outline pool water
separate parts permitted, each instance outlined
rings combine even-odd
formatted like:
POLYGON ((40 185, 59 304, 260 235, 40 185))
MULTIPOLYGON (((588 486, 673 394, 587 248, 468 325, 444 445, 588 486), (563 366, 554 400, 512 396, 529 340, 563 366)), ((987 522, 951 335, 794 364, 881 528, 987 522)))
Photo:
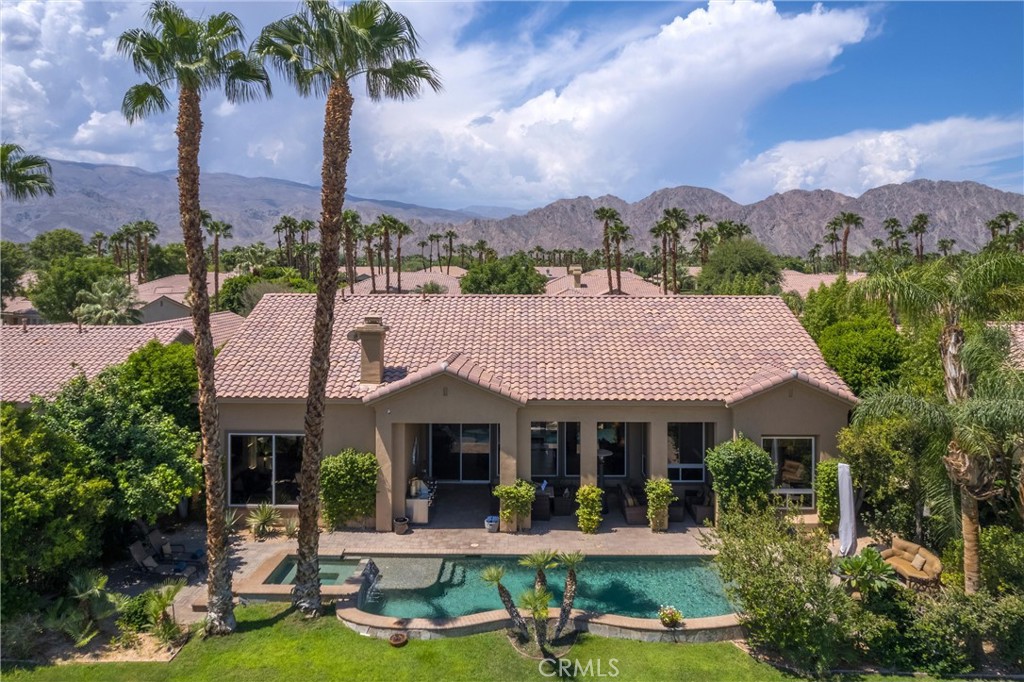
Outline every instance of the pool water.
MULTIPOLYGON (((360 563, 358 559, 343 559, 336 557, 319 556, 319 572, 321 584, 328 585, 336 585, 344 583, 346 579, 352 576, 360 563)), ((291 554, 283 560, 271 573, 264 582, 264 584, 294 584, 296 575, 297 557, 291 554)))
MULTIPOLYGON (((578 587, 575 607, 582 610, 644 618, 655 618, 660 605, 674 605, 688 618, 722 615, 735 611, 724 594, 721 582, 708 560, 694 557, 615 557, 611 558, 586 558, 577 570, 578 587)), ((503 608, 496 588, 482 581, 481 574, 486 566, 498 565, 506 569, 503 583, 518 604, 520 595, 533 585, 535 570, 519 566, 517 557, 451 557, 443 559, 437 581, 430 588, 404 589, 387 586, 387 570, 381 569, 380 590, 370 590, 359 608, 370 613, 397 617, 447 618, 503 608)), ((564 589, 565 571, 557 568, 546 571, 548 586, 554 597, 551 608, 558 609, 564 589)), ((427 557, 387 557, 387 563, 392 566, 405 562, 425 561, 427 557)))

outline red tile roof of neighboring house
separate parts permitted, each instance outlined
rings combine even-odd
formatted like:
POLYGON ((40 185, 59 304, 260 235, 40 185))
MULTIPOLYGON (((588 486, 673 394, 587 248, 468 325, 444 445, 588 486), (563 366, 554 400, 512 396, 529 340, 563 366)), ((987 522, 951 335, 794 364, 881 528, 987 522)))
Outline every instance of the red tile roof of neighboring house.
MULTIPOLYGON (((840 277, 836 273, 820 273, 816 274, 804 273, 791 270, 782 270, 782 280, 780 285, 783 292, 796 291, 804 299, 810 291, 818 288, 823 285, 831 285, 840 277)), ((852 282, 865 278, 866 274, 862 272, 851 272, 846 275, 847 281, 852 282)))
MULTIPOLYGON (((224 345, 245 322, 245 318, 231 311, 212 312, 210 316, 211 333, 214 347, 218 348, 224 345)), ((163 321, 153 322, 142 325, 147 327, 168 326, 177 326, 190 331, 194 330, 191 316, 163 321)))
POLYGON ((1024 321, 1016 321, 1018 322, 1000 323, 994 323, 998 326, 1007 329, 1010 337, 1010 341, 1009 358, 1012 365, 1019 369, 1024 370, 1024 321))
POLYGON ((0 375, 0 400, 26 403, 32 395, 48 396, 58 391, 63 384, 81 372, 90 379, 107 367, 124 362, 132 352, 154 339, 163 344, 178 342, 192 343, 192 333, 178 325, 162 325, 148 326, 83 326, 80 331, 76 325, 43 325, 29 326, 25 330, 17 326, 6 326, 0 329, 2 368, 0 375))
MULTIPOLYGON (((415 290, 430 282, 435 282, 443 288, 443 294, 450 295, 461 295, 461 290, 459 280, 454 274, 450 276, 440 272, 435 267, 435 271, 422 271, 402 272, 402 293, 419 293, 415 290)), ((372 278, 368 277, 355 282, 354 288, 355 294, 374 294, 372 278)), ((377 289, 376 293, 380 294, 385 292, 386 284, 385 274, 377 273, 376 278, 377 289)), ((391 279, 392 293, 397 293, 398 280, 397 273, 391 272, 391 279)))
MULTIPOLYGON (((443 360, 449 358, 447 372, 459 374, 455 363, 473 361, 477 382, 517 400, 726 401, 748 388, 754 379, 797 369, 801 380, 853 403, 855 399, 838 375, 826 365, 816 345, 780 298, 767 296, 605 297, 492 296, 426 297, 376 295, 351 297, 337 303, 327 394, 330 399, 358 399, 387 390, 359 385, 360 348, 345 336, 369 315, 379 314, 390 328, 384 343, 385 385, 416 381, 437 372, 443 360)), ((217 359, 218 396, 230 399, 302 399, 306 395, 315 301, 313 294, 267 294, 217 359)))
MULTIPOLYGON (((581 275, 581 287, 575 287, 574 275, 567 275, 550 280, 546 285, 546 296, 604 296, 609 295, 606 269, 587 271, 581 275)), ((661 289, 658 285, 648 282, 636 274, 624 270, 621 275, 623 293, 632 296, 658 296, 662 295, 661 289)), ((616 283, 616 274, 613 270, 612 275, 613 288, 616 283)))
MULTIPOLYGON (((137 286, 137 298, 143 303, 148 303, 164 296, 180 303, 184 303, 189 290, 189 279, 187 274, 176 274, 142 283, 137 286)), ((214 292, 214 272, 207 272, 207 283, 209 295, 212 299, 214 292)), ((224 282, 238 274, 237 272, 221 272, 219 277, 220 285, 223 286, 224 282)))

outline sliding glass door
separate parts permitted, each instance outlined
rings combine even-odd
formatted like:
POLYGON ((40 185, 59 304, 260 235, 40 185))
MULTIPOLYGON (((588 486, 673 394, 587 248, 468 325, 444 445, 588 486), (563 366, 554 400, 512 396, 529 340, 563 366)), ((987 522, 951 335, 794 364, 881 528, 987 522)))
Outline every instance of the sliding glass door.
POLYGON ((453 482, 489 482, 491 477, 491 462, 496 454, 498 425, 480 424, 431 424, 431 476, 437 480, 453 482))

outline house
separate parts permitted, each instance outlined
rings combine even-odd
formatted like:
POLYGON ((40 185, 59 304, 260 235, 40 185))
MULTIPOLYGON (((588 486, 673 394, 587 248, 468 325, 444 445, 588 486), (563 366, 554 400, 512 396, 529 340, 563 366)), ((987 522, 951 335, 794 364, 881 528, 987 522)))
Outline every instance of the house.
MULTIPOLYGON (((185 274, 176 274, 142 283, 137 285, 137 297, 142 304, 139 309, 142 316, 141 322, 145 323, 167 321, 187 317, 191 314, 191 308, 187 300, 189 292, 189 277, 185 274)), ((210 300, 214 297, 215 276, 213 272, 207 272, 207 283, 210 300)), ((236 276, 237 272, 221 272, 219 278, 221 287, 230 278, 236 276)))
MULTIPOLYGON (((530 479, 561 487, 598 482, 600 464, 605 485, 639 484, 649 476, 668 476, 681 492, 702 489, 708 480, 703 461, 707 448, 742 434, 765 446, 778 463, 778 491, 804 506, 813 506, 814 462, 836 449, 836 433, 845 425, 856 398, 824 361, 819 350, 781 298, 768 296, 609 297, 489 296, 338 296, 326 400, 324 451, 327 456, 349 447, 375 452, 382 469, 375 516, 378 530, 390 530, 393 517, 406 515, 406 494, 412 477, 479 486, 530 479)), ((267 294, 216 360, 218 399, 228 469, 229 505, 295 505, 316 297, 302 294, 267 294)))
MULTIPOLYGON (((579 266, 571 266, 568 274, 548 280, 544 291, 547 296, 606 296, 610 294, 607 271, 604 269, 582 272, 579 266)), ((662 296, 661 286, 654 284, 631 272, 625 270, 621 271, 622 294, 633 296, 662 296)), ((613 288, 617 284, 616 274, 613 270, 612 275, 613 288)))
MULTIPOLYGON (((806 298, 809 292, 823 286, 830 286, 837 281, 840 275, 835 273, 803 273, 792 270, 785 269, 781 271, 782 277, 780 286, 783 292, 796 291, 802 298, 806 298)), ((852 282, 865 278, 867 274, 862 272, 851 272, 846 274, 847 281, 852 282)))
POLYGON ((0 316, 4 325, 13 325, 17 326, 26 325, 37 325, 46 324, 46 321, 28 298, 21 296, 14 296, 4 300, 3 310, 0 316))
MULTIPOLYGON (((214 348, 221 348, 244 323, 245 318, 231 311, 222 311, 210 313, 210 323, 212 339, 214 348)), ((178 326, 189 331, 193 331, 193 322, 190 316, 165 321, 145 323, 143 326, 153 327, 158 326, 178 326)))
POLYGON ((0 400, 26 406, 34 395, 46 397, 55 394, 67 381, 81 373, 91 379, 108 367, 124 362, 129 355, 154 339, 165 345, 176 342, 192 343, 193 337, 190 331, 180 325, 138 326, 40 325, 19 327, 7 326, 0 328, 0 359, 4 368, 0 377, 0 400))
MULTIPOLYGON (((398 279, 396 271, 391 273, 391 293, 420 293, 423 287, 430 283, 436 283, 441 289, 441 294, 450 295, 461 295, 460 283, 458 277, 439 272, 435 267, 435 271, 418 271, 402 272, 402 291, 398 292, 398 279)), ((354 286, 354 293, 359 294, 384 293, 386 288, 386 278, 384 273, 376 273, 376 291, 373 287, 374 280, 369 276, 358 278, 354 286)))

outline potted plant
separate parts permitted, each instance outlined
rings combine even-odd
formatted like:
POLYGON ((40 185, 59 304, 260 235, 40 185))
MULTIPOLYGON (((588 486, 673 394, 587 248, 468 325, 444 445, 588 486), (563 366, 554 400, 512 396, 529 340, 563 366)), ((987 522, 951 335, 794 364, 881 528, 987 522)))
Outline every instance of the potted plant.
POLYGON ((647 498, 647 516, 652 532, 663 532, 668 530, 668 509, 670 504, 678 499, 673 490, 671 484, 666 478, 658 477, 647 480, 645 486, 645 491, 647 498))
POLYGON ((580 530, 584 533, 595 534, 602 521, 602 499, 604 491, 597 485, 582 485, 577 491, 576 498, 578 507, 576 513, 580 530))
POLYGON ((393 526, 395 534, 404 535, 408 531, 409 525, 409 517, 401 516, 393 519, 393 526))
POLYGON ((663 626, 670 629, 675 629, 681 627, 683 621, 683 617, 680 611, 676 607, 669 605, 661 605, 658 611, 658 617, 663 626))
POLYGON ((501 485, 495 486, 493 493, 500 501, 500 508, 499 515, 504 529, 508 532, 516 532, 525 526, 530 517, 536 492, 532 483, 518 478, 515 483, 510 485, 501 485))

